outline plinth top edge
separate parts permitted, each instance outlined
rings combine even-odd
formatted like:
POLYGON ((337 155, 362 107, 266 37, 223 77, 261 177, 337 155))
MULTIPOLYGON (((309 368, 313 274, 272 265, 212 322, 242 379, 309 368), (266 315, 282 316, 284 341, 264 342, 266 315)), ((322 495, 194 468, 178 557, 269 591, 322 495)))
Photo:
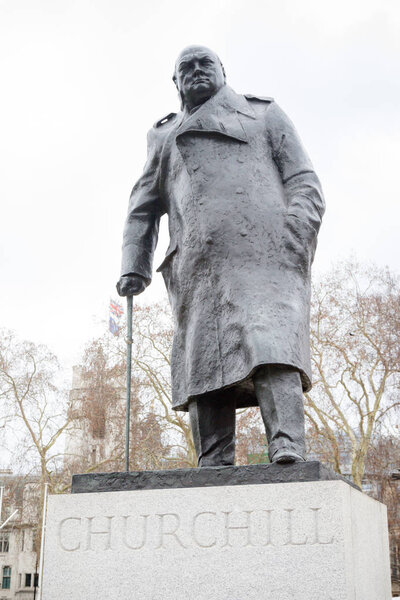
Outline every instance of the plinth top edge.
POLYGON ((283 465, 274 463, 268 464, 237 466, 224 466, 152 471, 143 471, 79 474, 72 477, 72 484, 71 493, 86 493, 139 490, 205 487, 244 485, 271 484, 339 480, 359 490, 358 486, 326 466, 317 461, 310 461, 283 465))

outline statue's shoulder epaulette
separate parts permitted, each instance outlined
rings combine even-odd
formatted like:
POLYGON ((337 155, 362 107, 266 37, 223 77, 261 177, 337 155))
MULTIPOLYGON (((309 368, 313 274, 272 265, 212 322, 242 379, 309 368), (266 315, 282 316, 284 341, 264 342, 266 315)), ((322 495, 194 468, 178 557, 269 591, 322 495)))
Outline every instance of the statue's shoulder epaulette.
POLYGON ((265 102, 273 102, 274 100, 274 98, 270 97, 258 96, 250 94, 245 94, 245 97, 249 100, 257 100, 265 102))
POLYGON ((154 124, 154 128, 158 128, 161 127, 167 123, 171 122, 176 116, 178 114, 172 112, 170 113, 159 120, 154 124))

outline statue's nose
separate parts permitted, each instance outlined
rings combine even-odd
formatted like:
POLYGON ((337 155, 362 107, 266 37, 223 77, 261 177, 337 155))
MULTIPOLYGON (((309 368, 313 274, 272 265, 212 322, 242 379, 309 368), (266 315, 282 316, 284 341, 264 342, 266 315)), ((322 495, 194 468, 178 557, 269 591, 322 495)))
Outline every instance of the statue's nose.
POLYGON ((196 65, 194 70, 193 72, 193 76, 197 76, 203 74, 204 72, 200 65, 196 65))

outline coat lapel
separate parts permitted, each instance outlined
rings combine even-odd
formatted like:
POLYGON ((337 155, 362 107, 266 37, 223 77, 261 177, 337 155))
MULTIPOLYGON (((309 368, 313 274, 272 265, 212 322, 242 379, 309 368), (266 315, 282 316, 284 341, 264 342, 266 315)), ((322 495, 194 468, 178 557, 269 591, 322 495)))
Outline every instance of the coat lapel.
POLYGON ((255 118, 253 111, 244 97, 237 94, 229 87, 224 86, 217 94, 205 103, 196 111, 185 119, 178 128, 176 134, 176 139, 182 135, 190 132, 203 133, 215 133, 235 139, 242 142, 248 142, 246 133, 239 118, 238 113, 245 115, 253 119, 255 118))

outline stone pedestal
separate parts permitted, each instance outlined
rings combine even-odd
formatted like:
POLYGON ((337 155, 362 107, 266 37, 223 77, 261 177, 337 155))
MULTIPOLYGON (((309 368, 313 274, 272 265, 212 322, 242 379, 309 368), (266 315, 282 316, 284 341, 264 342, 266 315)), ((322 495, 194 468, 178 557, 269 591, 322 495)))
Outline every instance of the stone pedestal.
MULTIPOLYGON (((228 467, 212 471, 216 480, 212 487, 195 487, 197 474, 204 478, 207 470, 192 470, 189 479, 186 471, 181 471, 181 484, 165 488, 159 474, 148 489, 127 489, 123 491, 94 491, 108 480, 108 490, 117 489, 118 474, 107 474, 74 481, 74 494, 49 497, 44 562, 43 600, 222 600, 387 600, 391 599, 386 508, 342 480, 320 476, 319 480, 282 483, 235 483, 224 485, 228 467), (87 493, 78 493, 83 488, 87 493)), ((143 488, 144 474, 120 474, 126 489, 136 479, 143 488)), ((269 470, 257 467, 247 471, 253 474, 259 472, 261 481, 269 470)), ((283 468, 284 478, 289 479, 296 467, 283 468)))

